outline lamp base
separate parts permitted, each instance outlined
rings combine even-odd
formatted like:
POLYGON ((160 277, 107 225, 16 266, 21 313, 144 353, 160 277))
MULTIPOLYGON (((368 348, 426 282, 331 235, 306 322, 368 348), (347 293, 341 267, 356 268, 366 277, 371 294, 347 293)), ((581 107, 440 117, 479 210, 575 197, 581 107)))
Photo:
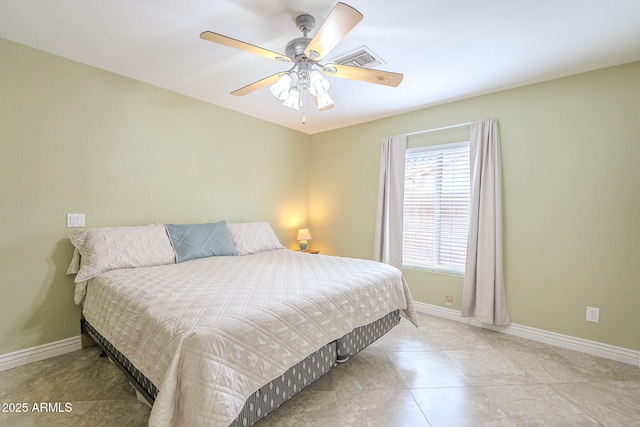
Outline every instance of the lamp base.
POLYGON ((307 250, 308 242, 306 240, 303 240, 299 241, 300 246, 300 250, 302 251, 307 250))

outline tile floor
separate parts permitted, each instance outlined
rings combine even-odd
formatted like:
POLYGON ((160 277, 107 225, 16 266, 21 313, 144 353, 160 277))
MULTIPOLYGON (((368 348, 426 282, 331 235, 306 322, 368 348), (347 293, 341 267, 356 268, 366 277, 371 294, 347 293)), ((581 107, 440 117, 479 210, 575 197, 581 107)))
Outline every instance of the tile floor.
MULTIPOLYGON (((494 332, 431 316, 420 314, 420 329, 404 320, 388 334, 345 364, 339 365, 290 401, 258 423, 255 427, 282 426, 506 426, 640 426, 640 368, 494 332)), ((147 424, 150 409, 136 401, 135 395, 122 374, 94 348, 75 352, 0 373, 0 404, 27 403, 28 413, 0 413, 0 426, 142 426, 147 424), (42 402, 59 402, 62 412, 33 412, 33 404, 42 402), (64 412, 66 402, 71 404, 71 412, 64 412)))

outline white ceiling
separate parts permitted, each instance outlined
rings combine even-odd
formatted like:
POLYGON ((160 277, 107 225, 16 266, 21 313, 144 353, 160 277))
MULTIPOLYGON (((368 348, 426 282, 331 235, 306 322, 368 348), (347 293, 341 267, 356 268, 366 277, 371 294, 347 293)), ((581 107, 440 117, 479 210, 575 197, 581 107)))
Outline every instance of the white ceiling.
POLYGON ((306 126, 301 123, 302 113, 283 107, 266 87, 243 97, 229 95, 231 91, 291 66, 199 39, 200 32, 209 30, 281 53, 289 40, 302 36, 293 21, 299 13, 309 13, 316 18, 318 28, 335 4, 333 0, 5 0, 0 0, 0 37, 96 67, 139 80, 217 105, 311 134, 468 97, 624 63, 640 60, 640 0, 345 0, 364 15, 362 22, 328 55, 330 59, 365 45, 387 62, 378 69, 404 73, 404 82, 396 88, 331 77, 330 95, 335 99, 335 109, 320 112, 308 107, 306 126))

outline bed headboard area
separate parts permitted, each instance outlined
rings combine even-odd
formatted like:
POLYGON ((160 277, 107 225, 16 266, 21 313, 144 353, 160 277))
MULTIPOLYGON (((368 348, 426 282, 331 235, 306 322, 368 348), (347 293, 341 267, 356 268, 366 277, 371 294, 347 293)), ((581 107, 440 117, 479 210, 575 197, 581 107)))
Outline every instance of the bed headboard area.
POLYGON ((75 275, 76 289, 74 299, 76 304, 81 304, 86 294, 86 281, 106 272, 117 269, 149 267, 183 262, 193 259, 215 256, 241 256, 271 250, 284 248, 268 222, 227 223, 223 220, 218 222, 195 224, 154 224, 143 226, 100 227, 75 232, 69 236, 74 248, 73 256, 67 271, 67 275, 75 275))

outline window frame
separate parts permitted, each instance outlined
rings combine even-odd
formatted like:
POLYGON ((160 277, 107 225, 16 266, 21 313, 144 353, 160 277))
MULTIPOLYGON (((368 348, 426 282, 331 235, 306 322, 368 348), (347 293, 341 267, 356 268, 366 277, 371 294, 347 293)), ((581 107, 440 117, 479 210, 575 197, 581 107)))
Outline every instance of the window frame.
MULTIPOLYGON (((464 276, 465 265, 457 267, 448 265, 423 263, 414 259, 407 260, 405 254, 405 238, 406 234, 405 221, 403 220, 403 254, 402 267, 406 269, 419 270, 459 276, 464 276)), ((469 151, 469 162, 470 160, 470 141, 456 142, 434 145, 407 148, 405 159, 405 195, 406 197, 407 170, 407 160, 410 160, 410 156, 421 153, 449 151, 465 148, 469 151)), ((440 260, 442 256, 441 246, 442 242, 441 239, 443 227, 441 221, 437 221, 438 225, 434 225, 434 234, 440 234, 437 239, 433 235, 434 256, 440 260)), ((470 182, 471 178, 470 168, 470 163, 467 177, 469 178, 468 192, 468 210, 466 232, 466 236, 464 240, 464 245, 457 245, 463 248, 463 254, 466 259, 466 251, 468 236, 468 225, 470 220, 471 206, 470 182)), ((436 197, 433 202, 434 208, 442 205, 442 192, 440 192, 440 197, 436 197)), ((406 199, 403 203, 403 218, 406 216, 406 199)), ((439 168, 435 172, 440 175, 443 169, 439 168)), ((437 214, 434 210, 434 222, 437 214)), ((438 178, 434 180, 438 183, 438 178)))

